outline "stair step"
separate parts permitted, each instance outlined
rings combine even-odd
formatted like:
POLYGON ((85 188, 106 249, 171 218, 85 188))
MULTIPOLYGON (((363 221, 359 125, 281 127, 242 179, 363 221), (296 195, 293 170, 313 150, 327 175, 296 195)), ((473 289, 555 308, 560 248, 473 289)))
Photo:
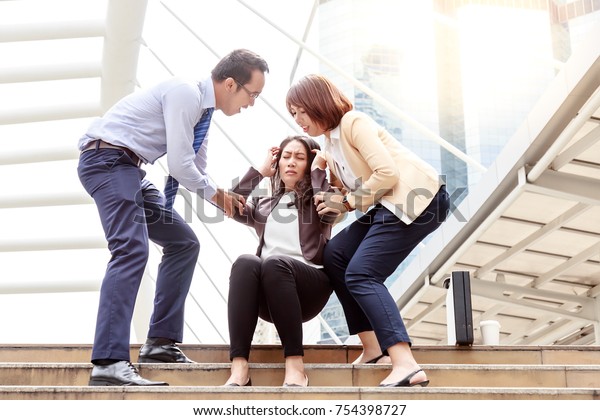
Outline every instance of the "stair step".
MULTIPOLYGON (((429 387, 487 387, 592 388, 600 388, 600 366, 569 365, 454 365, 422 365, 431 382, 429 387)), ((1 363, 0 368, 0 386, 55 386, 59 385, 76 386, 87 386, 92 364, 62 364, 40 363, 23 364, 1 363)), ((230 373, 230 364, 138 364, 140 374, 148 379, 165 381, 172 386, 219 386, 225 383, 230 373)), ((311 387, 352 387, 377 386, 389 373, 389 365, 312 364, 306 364, 306 370, 310 380, 311 387)), ((283 381, 284 373, 284 364, 252 364, 250 365, 252 381, 255 386, 280 387, 283 381)))
MULTIPOLYGON (((450 364, 520 364, 524 365, 543 364, 577 365, 588 364, 600 365, 600 346, 475 346, 467 347, 445 346, 414 346, 412 350, 416 360, 421 364, 445 363, 450 364)), ((13 345, 1 344, 0 349, 0 362, 65 362, 86 363, 90 361, 91 345, 87 344, 51 345, 37 345, 33 344, 13 345)), ((359 346, 318 345, 307 345, 305 349, 305 363, 348 363, 356 359, 361 351, 359 346)), ((180 348, 193 360, 200 363, 229 363, 229 347, 225 345, 184 345, 180 348)), ((251 354, 251 362, 264 363, 280 363, 284 361, 281 347, 276 345, 254 345, 251 354)), ((131 345, 131 360, 136 363, 140 345, 131 345)))
MULTIPOLYGON (((0 344, 0 400, 155 400, 213 400, 217 401, 236 400, 457 400, 600 400, 600 346, 414 346, 413 353, 431 382, 427 388, 382 388, 377 385, 389 374, 390 364, 366 365, 351 365, 361 352, 360 346, 316 345, 305 346, 305 365, 310 381, 309 388, 282 388, 285 367, 281 345, 253 345, 250 363, 253 387, 222 387, 230 373, 229 349, 228 345, 180 345, 184 352, 198 364, 137 364, 142 376, 152 380, 163 380, 172 385, 167 387, 87 387, 92 366, 89 362, 92 346, 88 344, 53 345, 17 344, 0 344)), ((136 363, 140 345, 131 345, 131 360, 136 363)))
POLYGON ((489 388, 459 387, 443 388, 390 388, 368 387, 324 387, 292 388, 254 386, 250 387, 222 387, 200 386, 162 387, 94 387, 60 386, 0 386, 0 400, 214 400, 232 401, 241 400, 393 400, 397 402, 407 400, 555 400, 591 400, 598 399, 598 390, 587 388, 505 388, 499 387, 489 388))

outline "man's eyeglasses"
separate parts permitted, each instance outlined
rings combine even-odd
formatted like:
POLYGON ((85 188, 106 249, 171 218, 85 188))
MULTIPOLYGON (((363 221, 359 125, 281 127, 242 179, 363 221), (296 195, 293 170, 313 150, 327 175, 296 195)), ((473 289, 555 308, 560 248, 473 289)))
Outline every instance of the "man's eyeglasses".
POLYGON ((239 87, 240 86, 251 98, 256 100, 259 97, 260 93, 252 92, 243 85, 237 81, 238 80, 233 79, 239 87))

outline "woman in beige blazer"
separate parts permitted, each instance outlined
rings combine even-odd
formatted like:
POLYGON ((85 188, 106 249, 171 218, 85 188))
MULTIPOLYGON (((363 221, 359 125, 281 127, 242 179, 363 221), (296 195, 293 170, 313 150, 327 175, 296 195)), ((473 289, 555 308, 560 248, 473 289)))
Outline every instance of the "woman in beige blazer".
POLYGON ((440 176, 435 169, 404 147, 384 129, 366 114, 353 110, 353 105, 343 93, 325 77, 320 75, 308 75, 293 85, 288 92, 286 102, 288 110, 306 134, 313 137, 324 135, 326 144, 313 163, 313 167, 330 168, 331 185, 339 187, 340 193, 322 192, 315 195, 318 214, 337 212, 341 215, 356 209, 366 213, 333 237, 325 247, 324 266, 344 310, 350 334, 358 334, 363 346, 363 353, 354 363, 374 363, 385 355, 390 355, 392 370, 379 386, 427 386, 429 382, 426 374, 415 361, 410 348, 411 342, 395 302, 384 283, 416 246, 446 219, 449 208, 449 198, 440 176))

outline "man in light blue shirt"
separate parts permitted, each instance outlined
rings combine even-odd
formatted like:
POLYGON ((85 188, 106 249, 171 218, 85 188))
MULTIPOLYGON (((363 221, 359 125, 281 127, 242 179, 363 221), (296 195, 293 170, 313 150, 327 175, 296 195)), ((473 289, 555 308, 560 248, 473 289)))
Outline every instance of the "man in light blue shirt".
POLYGON ((193 363, 176 344, 183 340, 184 304, 191 282, 200 247, 197 236, 177 212, 165 204, 165 196, 146 179, 141 164, 151 164, 166 153, 169 173, 182 186, 221 208, 230 217, 237 207, 241 212, 244 203, 243 198, 217 187, 207 176, 207 141, 203 141, 198 151, 194 150, 194 128, 206 110, 219 110, 228 116, 239 113, 242 108, 252 106, 265 85, 265 75, 269 70, 265 60, 251 51, 239 49, 225 56, 214 68, 209 78, 196 82, 173 78, 148 89, 135 92, 123 98, 101 117, 93 121, 85 134, 79 141, 80 156, 78 174, 84 187, 96 203, 111 255, 101 289, 92 358, 93 367, 89 385, 168 385, 164 382, 151 381, 141 377, 130 361, 129 350, 130 326, 138 289, 148 260, 149 239, 163 247, 163 257, 158 269, 154 307, 146 343, 140 348, 139 363, 193 363))

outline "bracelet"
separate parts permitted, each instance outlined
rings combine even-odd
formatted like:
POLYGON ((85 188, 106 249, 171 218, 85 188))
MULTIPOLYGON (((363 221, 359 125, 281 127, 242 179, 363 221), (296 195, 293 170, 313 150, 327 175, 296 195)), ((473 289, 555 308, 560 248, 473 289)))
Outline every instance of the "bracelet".
POLYGON ((344 195, 342 201, 342 203, 348 212, 353 211, 354 209, 350 204, 347 199, 347 195, 344 195))

